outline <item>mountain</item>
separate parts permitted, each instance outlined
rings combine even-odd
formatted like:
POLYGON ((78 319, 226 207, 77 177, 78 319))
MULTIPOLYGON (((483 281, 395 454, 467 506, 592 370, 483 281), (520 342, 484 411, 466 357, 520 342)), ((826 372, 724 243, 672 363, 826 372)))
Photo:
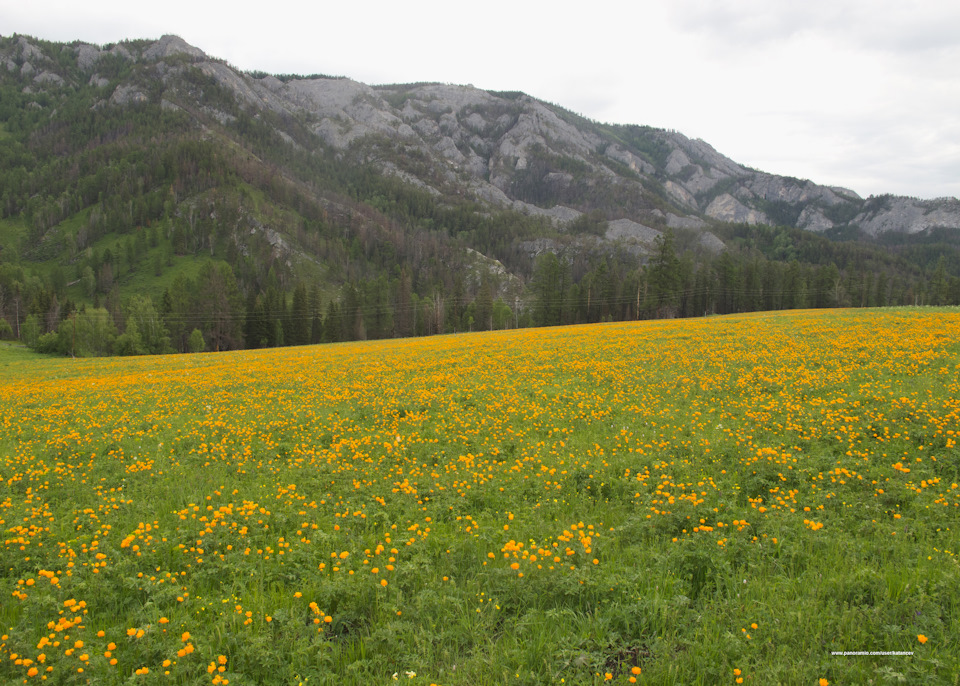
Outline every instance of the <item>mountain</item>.
POLYGON ((763 308, 951 301, 955 282, 960 230, 960 203, 954 198, 923 200, 886 195, 864 199, 852 191, 750 169, 675 131, 598 123, 525 94, 428 83, 371 86, 341 77, 244 73, 174 36, 107 45, 59 44, 16 35, 0 39, 0 316, 18 336, 27 314, 35 315, 39 333, 54 333, 70 313, 105 307, 120 333, 128 327, 132 296, 150 298, 178 349, 187 349, 192 328, 200 329, 207 347, 230 347, 646 316, 669 316, 763 308), (189 296, 221 278, 222 301, 213 311, 189 296), (214 310, 228 314, 213 329, 214 310))
POLYGON ((197 59, 198 68, 249 106, 306 121, 310 131, 335 150, 346 150, 365 140, 368 156, 384 173, 393 174, 437 194, 454 187, 486 203, 548 217, 560 225, 573 221, 585 210, 601 208, 610 213, 613 203, 630 219, 661 227, 669 225, 703 227, 704 220, 753 224, 780 223, 817 232, 852 223, 872 236, 888 231, 915 233, 933 227, 960 228, 960 205, 954 198, 929 201, 887 197, 881 202, 867 203, 853 191, 750 170, 719 154, 708 144, 677 133, 643 127, 614 127, 594 123, 520 93, 493 93, 469 87, 435 84, 370 86, 347 79, 313 78, 282 80, 274 76, 241 74, 171 36, 161 40, 153 54, 185 54, 197 59), (418 164, 403 164, 412 157, 418 164))

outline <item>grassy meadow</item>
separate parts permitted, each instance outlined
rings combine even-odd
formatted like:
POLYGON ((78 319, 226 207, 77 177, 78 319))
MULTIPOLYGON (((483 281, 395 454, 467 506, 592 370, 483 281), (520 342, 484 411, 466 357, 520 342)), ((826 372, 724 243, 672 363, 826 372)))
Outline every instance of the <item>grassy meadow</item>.
POLYGON ((960 311, 905 309, 795 312, 544 329, 204 355, 75 360, 42 358, 10 347, 0 349, 0 683, 109 684, 424 684, 814 684, 959 683, 960 653, 960 311), (902 654, 836 655, 839 650, 902 654))

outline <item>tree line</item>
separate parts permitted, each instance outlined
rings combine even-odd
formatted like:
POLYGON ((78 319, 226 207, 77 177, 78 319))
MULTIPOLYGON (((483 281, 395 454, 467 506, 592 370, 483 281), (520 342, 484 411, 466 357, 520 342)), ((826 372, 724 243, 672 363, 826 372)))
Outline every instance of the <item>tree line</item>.
POLYGON ((156 354, 287 346, 537 326, 698 316, 784 309, 918 305, 960 305, 960 278, 947 273, 946 259, 940 259, 928 278, 910 279, 869 271, 778 261, 726 251, 711 259, 698 261, 677 252, 672 233, 659 238, 650 261, 627 269, 622 261, 603 259, 578 272, 571 261, 549 251, 537 257, 527 289, 509 301, 497 276, 485 271, 475 283, 458 277, 450 291, 416 292, 412 273, 401 267, 393 279, 385 276, 346 283, 336 296, 325 299, 318 284, 299 283, 285 291, 272 275, 264 288, 242 293, 233 269, 227 262, 208 260, 193 279, 178 275, 157 302, 145 295, 135 295, 122 302, 115 287, 100 305, 60 302, 55 291, 23 273, 9 265, 0 265, 0 338, 17 338, 39 352, 77 356, 156 354))

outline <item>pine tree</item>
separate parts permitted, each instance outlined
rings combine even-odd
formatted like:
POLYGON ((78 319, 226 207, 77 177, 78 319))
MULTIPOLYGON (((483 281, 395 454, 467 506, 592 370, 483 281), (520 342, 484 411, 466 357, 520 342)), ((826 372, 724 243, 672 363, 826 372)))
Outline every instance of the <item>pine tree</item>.
POLYGON ((289 316, 290 322, 290 337, 286 342, 290 345, 307 345, 310 341, 310 331, 311 315, 306 287, 300 282, 294 290, 291 311, 289 316))
POLYGON ((481 281, 476 300, 476 330, 491 330, 493 327, 493 288, 489 272, 484 271, 481 277, 481 281))
POLYGON ((561 265, 556 255, 551 252, 545 252, 537 257, 535 264, 533 276, 533 286, 535 297, 533 314, 535 325, 540 326, 550 326, 559 324, 562 299, 561 265))
POLYGON ((322 334, 322 316, 321 307, 322 305, 320 291, 318 286, 314 284, 310 291, 309 305, 311 317, 310 324, 310 344, 316 344, 321 342, 322 334))
POLYGON ((654 310, 658 318, 678 316, 680 293, 680 262, 677 256, 672 232, 668 231, 655 239, 655 253, 650 265, 648 278, 649 284, 648 296, 652 301, 654 310))

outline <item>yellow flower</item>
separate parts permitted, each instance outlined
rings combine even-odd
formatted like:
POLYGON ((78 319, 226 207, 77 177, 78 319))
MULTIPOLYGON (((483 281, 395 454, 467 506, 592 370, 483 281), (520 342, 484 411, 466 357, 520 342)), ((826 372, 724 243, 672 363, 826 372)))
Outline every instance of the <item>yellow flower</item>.
POLYGON ((918 637, 918 641, 922 644, 926 643, 928 639, 925 635, 921 634, 918 634, 917 639, 918 637))

